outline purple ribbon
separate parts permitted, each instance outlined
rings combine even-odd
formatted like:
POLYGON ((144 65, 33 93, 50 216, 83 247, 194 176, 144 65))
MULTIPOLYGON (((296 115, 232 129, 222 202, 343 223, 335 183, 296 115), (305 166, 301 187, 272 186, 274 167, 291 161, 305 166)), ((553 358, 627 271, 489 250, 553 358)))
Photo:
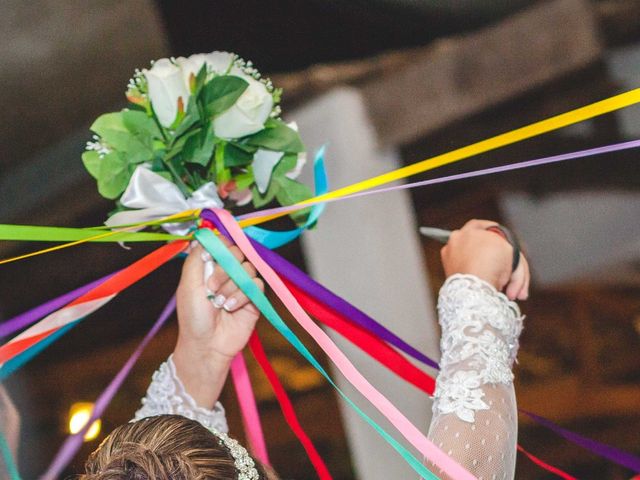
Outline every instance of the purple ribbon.
MULTIPOLYGON (((434 368, 439 368, 436 362, 420 352, 378 322, 361 311, 311 278, 295 266, 276 253, 268 249, 258 242, 250 239, 253 246, 263 259, 280 275, 286 278, 310 295, 316 298, 353 322, 420 361, 434 368)), ((228 233, 225 228, 213 213, 208 210, 201 211, 201 217, 213 223, 222 234, 229 237, 228 233)))
POLYGON ((546 427, 567 440, 629 469, 636 473, 640 473, 640 458, 632 454, 582 436, 561 427, 557 425, 549 420, 519 408, 519 412, 524 414, 536 422, 546 427))
POLYGON ((0 338, 10 335, 16 331, 28 326, 52 312, 62 307, 101 284, 118 272, 115 272, 92 282, 88 284, 49 301, 0 324, 0 338))
MULTIPOLYGON (((353 321, 373 334, 392 344, 405 353, 422 362, 437 369, 438 364, 416 350, 376 321, 346 301, 312 279, 299 269, 271 250, 252 240, 253 246, 268 264, 280 275, 288 280, 302 290, 329 306, 344 317, 353 321)), ((544 418, 521 409, 519 411, 573 443, 615 463, 630 469, 635 472, 640 472, 640 458, 629 453, 587 438, 565 429, 544 418)), ((205 219, 212 221, 223 235, 228 236, 228 232, 212 213, 205 210, 201 215, 205 219)))
POLYGON ((340 197, 307 202, 302 206, 290 206, 267 209, 253 212, 237 217, 240 220, 290 212, 319 203, 326 203, 380 193, 414 188, 498 173, 533 167, 608 153, 640 147, 640 140, 629 141, 595 148, 547 157, 489 168, 410 183, 360 192, 340 197))
POLYGON ((175 309, 176 305, 176 299, 174 295, 165 307, 160 316, 121 369, 107 387, 100 395, 96 401, 90 418, 80 432, 68 436, 44 475, 41 478, 41 480, 54 480, 59 477, 63 470, 71 461, 81 446, 84 440, 84 435, 96 419, 100 418, 130 372, 146 346, 168 319, 175 309))

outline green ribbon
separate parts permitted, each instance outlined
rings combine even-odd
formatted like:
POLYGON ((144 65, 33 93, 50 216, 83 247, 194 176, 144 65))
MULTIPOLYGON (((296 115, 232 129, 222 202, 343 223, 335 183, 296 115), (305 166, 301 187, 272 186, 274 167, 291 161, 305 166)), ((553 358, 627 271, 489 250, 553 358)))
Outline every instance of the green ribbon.
MULTIPOLYGON (((37 226, 20 225, 0 224, 0 240, 27 241, 66 242, 83 240, 103 234, 108 232, 98 229, 37 226)), ((168 241, 182 239, 186 239, 186 236, 173 235, 164 233, 142 232, 119 232, 111 235, 101 237, 90 240, 92 242, 135 242, 158 241, 168 241)))
POLYGON ((265 295, 258 287, 236 259, 218 237, 211 231, 207 229, 200 229, 195 232, 195 237, 212 256, 221 267, 275 328, 280 334, 284 336, 305 359, 315 367, 348 404, 352 408, 388 442, 423 479, 432 480, 440 479, 427 469, 421 462, 354 403, 335 383, 326 371, 277 313, 265 295))
POLYGON ((4 435, 0 429, 0 452, 2 456, 8 474, 11 480, 21 480, 18 470, 14 461, 12 453, 10 449, 7 441, 4 435))

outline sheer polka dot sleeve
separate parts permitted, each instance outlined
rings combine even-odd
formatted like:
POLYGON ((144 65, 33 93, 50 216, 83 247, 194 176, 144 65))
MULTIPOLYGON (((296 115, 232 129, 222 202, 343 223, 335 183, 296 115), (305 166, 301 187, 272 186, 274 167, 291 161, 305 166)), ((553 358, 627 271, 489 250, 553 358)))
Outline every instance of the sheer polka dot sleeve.
MULTIPOLYGON (((441 370, 437 381, 429 439, 464 466, 480 480, 514 479, 517 432, 517 412, 511 367, 516 357, 523 320, 517 305, 489 284, 472 275, 455 275, 447 279, 440 292, 438 306, 439 320, 442 328, 441 347, 441 370)), ((447 478, 442 472, 438 472, 443 479, 447 478)))

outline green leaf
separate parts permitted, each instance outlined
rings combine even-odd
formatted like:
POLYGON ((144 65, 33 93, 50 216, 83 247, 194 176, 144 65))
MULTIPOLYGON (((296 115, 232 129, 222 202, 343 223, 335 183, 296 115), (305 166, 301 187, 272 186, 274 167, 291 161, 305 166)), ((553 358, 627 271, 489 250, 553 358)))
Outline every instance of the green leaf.
POLYGON ((244 92, 248 88, 249 84, 247 81, 239 77, 230 75, 222 75, 214 78, 204 85, 200 93, 200 98, 204 106, 206 114, 210 117, 220 114, 230 108, 244 92))
POLYGON ((253 157, 253 153, 246 152, 246 149, 240 148, 235 144, 230 142, 226 146, 224 150, 224 164, 226 168, 233 167, 240 167, 245 166, 251 164, 253 157))
POLYGON ((216 138, 213 133, 213 129, 209 123, 205 127, 196 134, 191 136, 185 141, 182 155, 185 162, 195 163, 206 167, 209 163, 213 154, 216 138))
POLYGON ((126 110, 121 112, 122 114, 122 121, 127 130, 137 137, 151 140, 151 145, 153 145, 153 140, 161 139, 162 135, 156 122, 143 111, 126 110))
POLYGON ((272 119, 266 124, 266 128, 246 138, 246 144, 275 151, 279 151, 291 153, 299 153, 305 151, 305 147, 299 135, 296 131, 289 127, 281 121, 272 119))
POLYGON ((252 197, 253 203, 256 208, 260 208, 272 202, 275 198, 281 185, 277 182, 272 181, 264 195, 261 195, 259 191, 254 184, 251 189, 252 193, 252 197))
POLYGON ((105 136, 108 132, 113 131, 128 132, 123 120, 122 112, 112 112, 110 113, 104 114, 98 117, 91 126, 90 129, 100 136, 105 136))
POLYGON ((110 199, 114 199, 120 196, 125 189, 130 179, 131 173, 128 163, 116 152, 111 152, 103 157, 100 165, 100 169, 98 177, 98 189, 100 194, 105 197, 110 199))
POLYGON ((100 165, 102 160, 99 155, 97 151, 85 151, 82 155, 82 160, 85 167, 89 173, 93 178, 98 179, 100 172, 100 165))
POLYGON ((289 172, 294 169, 297 164, 298 154, 285 154, 278 163, 275 167, 272 174, 273 177, 283 177, 289 172))
POLYGON ((154 151, 154 137, 149 132, 149 127, 140 121, 140 115, 147 116, 141 112, 122 111, 122 112, 111 113, 100 116, 91 127, 92 131, 96 132, 107 145, 122 154, 125 159, 130 163, 139 163, 152 160, 154 151), (129 125, 135 132, 128 130, 129 125))
POLYGON ((306 185, 286 177, 281 177, 272 179, 272 183, 277 183, 281 186, 277 191, 276 198, 279 203, 284 206, 292 205, 308 199, 312 197, 312 193, 309 187, 306 185))

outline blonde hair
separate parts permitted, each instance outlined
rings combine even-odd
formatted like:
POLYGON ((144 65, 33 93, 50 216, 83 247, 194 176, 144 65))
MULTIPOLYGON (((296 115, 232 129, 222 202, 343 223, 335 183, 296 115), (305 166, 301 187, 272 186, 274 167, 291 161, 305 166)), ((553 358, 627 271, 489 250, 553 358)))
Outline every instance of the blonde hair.
MULTIPOLYGON (((238 476, 233 457, 225 446, 221 445, 217 437, 199 423, 178 415, 161 415, 122 425, 114 430, 89 457, 85 465, 85 474, 80 476, 80 480, 237 480, 238 476)), ((270 472, 268 476, 263 467, 255 461, 260 480, 278 480, 270 472)))

